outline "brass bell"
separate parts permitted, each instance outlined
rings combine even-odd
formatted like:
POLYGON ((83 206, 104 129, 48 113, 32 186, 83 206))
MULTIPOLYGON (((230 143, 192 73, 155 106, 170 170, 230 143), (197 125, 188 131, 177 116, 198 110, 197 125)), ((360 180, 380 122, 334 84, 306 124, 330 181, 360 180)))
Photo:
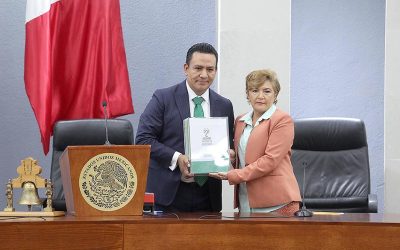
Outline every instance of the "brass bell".
POLYGON ((41 205, 42 203, 39 198, 38 195, 37 189, 34 183, 30 182, 24 182, 23 185, 22 189, 23 189, 21 197, 19 201, 19 204, 24 205, 28 205, 28 209, 31 210, 31 206, 34 205, 41 205))

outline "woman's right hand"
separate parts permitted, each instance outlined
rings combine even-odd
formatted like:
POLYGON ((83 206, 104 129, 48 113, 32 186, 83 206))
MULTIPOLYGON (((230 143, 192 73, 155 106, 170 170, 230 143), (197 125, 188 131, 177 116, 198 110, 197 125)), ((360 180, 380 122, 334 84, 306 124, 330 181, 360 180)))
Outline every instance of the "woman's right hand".
POLYGON ((229 179, 227 177, 227 173, 225 172, 219 172, 215 173, 209 173, 209 177, 215 178, 221 180, 225 180, 229 179))

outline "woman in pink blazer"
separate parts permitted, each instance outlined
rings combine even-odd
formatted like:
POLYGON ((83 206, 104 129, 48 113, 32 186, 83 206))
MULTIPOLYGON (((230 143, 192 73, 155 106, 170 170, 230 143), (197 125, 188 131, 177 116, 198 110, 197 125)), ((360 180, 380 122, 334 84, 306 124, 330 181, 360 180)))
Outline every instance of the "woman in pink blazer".
POLYGON ((294 175, 290 159, 294 133, 294 125, 290 116, 275 106, 280 89, 280 85, 275 72, 271 70, 258 70, 250 73, 246 78, 246 92, 248 101, 252 107, 252 111, 238 117, 235 123, 235 134, 234 138, 235 148, 233 164, 234 168, 226 173, 215 173, 210 176, 224 180, 228 180, 231 185, 235 185, 235 208, 239 207, 240 212, 276 212, 283 215, 289 216, 299 209, 299 202, 301 198, 297 181, 294 175))

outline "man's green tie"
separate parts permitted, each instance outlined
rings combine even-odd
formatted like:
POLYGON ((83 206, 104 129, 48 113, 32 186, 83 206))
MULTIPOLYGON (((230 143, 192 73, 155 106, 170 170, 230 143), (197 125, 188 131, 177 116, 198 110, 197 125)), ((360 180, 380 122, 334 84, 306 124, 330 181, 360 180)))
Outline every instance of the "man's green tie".
MULTIPOLYGON (((192 99, 195 105, 194 110, 194 117, 204 117, 204 112, 201 104, 204 100, 202 97, 198 96, 192 99)), ((199 186, 203 186, 206 181, 207 181, 208 177, 206 176, 195 176, 194 178, 196 182, 199 186)))

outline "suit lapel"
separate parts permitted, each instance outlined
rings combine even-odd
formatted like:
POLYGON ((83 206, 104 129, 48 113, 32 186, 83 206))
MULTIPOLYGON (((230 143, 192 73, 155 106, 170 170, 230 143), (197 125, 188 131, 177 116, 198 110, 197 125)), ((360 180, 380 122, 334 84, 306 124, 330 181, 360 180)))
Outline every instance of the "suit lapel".
POLYGON ((238 145, 241 135, 242 135, 246 124, 245 123, 245 122, 239 120, 240 118, 236 120, 235 133, 234 140, 235 138, 235 148, 237 152, 237 150, 238 145))
MULTIPOLYGON (((234 148, 235 152, 238 152, 238 147, 240 140, 240 138, 243 133, 245 127, 245 123, 244 122, 239 120, 239 117, 236 121, 236 124, 234 134, 234 148)), ((240 164, 239 161, 238 154, 236 154, 236 167, 237 169, 240 164)))
POLYGON ((177 105, 180 115, 182 119, 183 120, 189 117, 190 117, 190 107, 188 102, 189 96, 188 98, 188 93, 186 87, 186 81, 184 81, 178 85, 176 91, 174 95, 176 105, 177 105))
POLYGON ((219 101, 214 91, 210 89, 209 89, 210 107, 210 117, 217 117, 222 116, 218 103, 219 101))

